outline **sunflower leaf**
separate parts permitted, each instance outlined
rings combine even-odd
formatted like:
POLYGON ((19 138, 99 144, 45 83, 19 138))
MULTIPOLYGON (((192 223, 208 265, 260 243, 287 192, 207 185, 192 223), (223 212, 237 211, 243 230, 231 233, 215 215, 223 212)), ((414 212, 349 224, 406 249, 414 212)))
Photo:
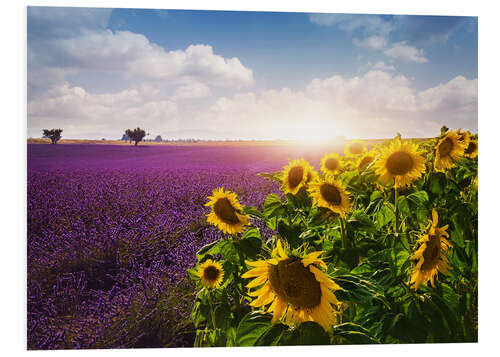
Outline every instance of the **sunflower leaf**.
POLYGON ((259 312, 253 312, 244 316, 240 322, 237 328, 236 333, 236 346, 254 346, 259 337, 267 331, 271 325, 271 317, 268 315, 264 315, 259 312))
POLYGON ((378 344, 381 342, 371 335, 369 331, 363 327, 354 323, 344 323, 334 327, 334 335, 343 339, 348 343, 355 344, 378 344))

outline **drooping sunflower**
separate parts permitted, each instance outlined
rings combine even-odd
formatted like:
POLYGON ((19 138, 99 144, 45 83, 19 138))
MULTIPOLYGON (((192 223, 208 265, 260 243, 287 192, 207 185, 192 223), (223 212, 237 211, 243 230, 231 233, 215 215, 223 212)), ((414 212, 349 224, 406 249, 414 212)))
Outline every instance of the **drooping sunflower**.
POLYGON ((234 234, 242 232, 245 230, 244 226, 248 224, 248 216, 241 214, 242 207, 239 203, 236 193, 229 191, 225 191, 222 187, 214 189, 212 196, 208 196, 209 202, 204 205, 212 207, 211 211, 207 216, 207 222, 219 228, 223 233, 234 234))
POLYGON ((219 262, 209 259, 199 266, 198 271, 198 275, 200 279, 203 286, 210 288, 215 288, 219 287, 224 277, 224 271, 222 266, 219 262))
POLYGON ((376 158, 376 156, 373 152, 369 151, 364 154, 358 159, 356 163, 356 167, 358 170, 362 170, 372 163, 376 158))
POLYGON ((435 153, 434 166, 437 171, 443 171, 450 168, 454 165, 455 161, 459 159, 464 153, 466 147, 464 142, 459 140, 458 134, 454 131, 450 131, 442 138, 438 142, 435 148, 435 153))
POLYGON ((326 330, 337 321, 338 308, 340 304, 333 292, 341 288, 324 272, 320 268, 327 268, 325 263, 319 257, 323 251, 312 252, 304 258, 287 255, 278 239, 277 247, 273 250, 272 259, 255 261, 246 261, 247 265, 254 267, 241 276, 245 278, 255 278, 246 286, 250 289, 261 287, 256 290, 250 291, 249 295, 256 298, 249 304, 254 307, 262 307, 265 311, 273 314, 272 322, 283 321, 287 324, 299 324, 306 321, 313 321, 318 323, 326 330))
POLYGON ((323 207, 327 208, 343 217, 350 209, 350 202, 348 194, 341 184, 331 176, 327 176, 324 180, 318 179, 310 184, 308 190, 309 191, 314 204, 319 207, 323 207))
POLYGON ((354 156, 362 154, 366 149, 365 145, 363 141, 355 140, 354 140, 345 145, 344 150, 344 154, 347 156, 354 156))
POLYGON ((417 144, 402 141, 398 139, 394 139, 389 146, 380 149, 380 156, 374 164, 375 172, 379 177, 379 181, 385 185, 394 183, 395 187, 407 186, 419 178, 425 172, 425 160, 419 152, 417 144))
POLYGON ((312 180, 315 172, 310 164, 304 159, 291 160, 288 165, 284 167, 282 174, 282 183, 281 187, 284 193, 288 193, 296 195, 299 190, 308 183, 308 180, 312 180))
POLYGON ((464 152, 464 156, 468 157, 468 158, 472 159, 478 156, 478 140, 474 138, 471 138, 464 152))
POLYGON ((323 173, 327 175, 333 175, 339 172, 342 168, 342 163, 340 157, 337 153, 331 153, 326 155, 322 158, 320 166, 323 173))
POLYGON ((433 218, 428 231, 425 235, 421 236, 418 242, 422 243, 419 248, 409 259, 418 260, 411 276, 410 284, 412 285, 412 289, 417 290, 420 285, 429 281, 430 280, 432 287, 436 287, 434 282, 439 272, 447 274, 449 265, 446 256, 442 253, 448 251, 452 244, 445 238, 449 236, 446 231, 448 225, 438 228, 438 213, 433 209, 432 214, 433 218))
POLYGON ((466 131, 461 131, 463 130, 459 129, 458 128, 457 133, 458 140, 464 143, 465 147, 467 147, 470 141, 471 137, 470 138, 470 133, 466 131))

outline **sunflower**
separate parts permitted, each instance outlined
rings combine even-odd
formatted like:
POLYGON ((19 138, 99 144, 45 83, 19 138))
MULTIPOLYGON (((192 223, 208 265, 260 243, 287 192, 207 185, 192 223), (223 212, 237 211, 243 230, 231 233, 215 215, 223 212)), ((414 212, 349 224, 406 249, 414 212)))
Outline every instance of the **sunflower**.
POLYGON ((464 152, 464 156, 468 157, 468 158, 472 159, 478 156, 478 140, 474 138, 471 138, 464 152))
POLYGON ((349 212, 350 206, 350 201, 347 193, 344 189, 342 185, 331 176, 328 176, 323 180, 318 179, 311 183, 308 190, 310 193, 313 200, 313 203, 319 207, 324 207, 344 217, 347 212, 349 212))
POLYGON ((346 156, 355 155, 359 155, 363 153, 366 150, 364 142, 357 140, 353 141, 352 141, 345 146, 344 148, 344 152, 346 156))
POLYGON ((376 159, 376 155, 375 154, 371 152, 367 152, 361 156, 360 157, 356 163, 356 167, 358 170, 362 170, 366 168, 369 165, 376 159))
POLYGON ((321 161, 321 171, 326 174, 329 175, 333 175, 339 172, 342 167, 342 165, 340 157, 337 153, 331 153, 324 156, 321 161))
POLYGON ((308 180, 312 180, 315 173, 317 174, 313 168, 306 160, 302 159, 290 161, 288 165, 284 167, 282 174, 282 189, 285 194, 290 193, 294 195, 304 186, 308 183, 308 180))
POLYGON ((242 232, 245 230, 244 226, 248 224, 248 216, 240 214, 242 207, 239 203, 236 194, 230 191, 226 191, 222 188, 216 188, 213 192, 212 196, 208 196, 209 202, 204 205, 212 208, 211 212, 207 215, 207 222, 219 228, 223 233, 234 234, 242 232))
POLYGON ((425 160, 418 151, 418 146, 419 145, 407 142, 405 143, 398 139, 394 139, 389 146, 381 149, 380 156, 374 165, 375 170, 377 175, 379 175, 379 181, 384 184, 389 184, 394 181, 395 187, 407 186, 420 177, 425 172, 425 160))
POLYGON ((304 258, 287 255, 279 240, 270 260, 246 261, 247 265, 254 267, 241 276, 245 278, 255 278, 246 286, 250 289, 260 287, 256 290, 249 291, 249 295, 255 298, 249 305, 266 309, 265 306, 269 305, 265 311, 273 314, 272 322, 283 321, 287 324, 299 324, 306 321, 313 321, 318 323, 326 330, 336 322, 340 303, 332 291, 342 289, 326 274, 320 268, 327 268, 326 264, 319 258, 321 251, 310 253, 304 258))
POLYGON ((459 159, 464 153, 466 147, 464 142, 459 140, 458 132, 450 131, 443 138, 439 140, 435 148, 435 155, 434 166, 437 171, 443 171, 453 166, 455 161, 459 159))
POLYGON ((466 131, 461 131, 461 129, 458 129, 457 132, 458 140, 464 143, 465 147, 467 147, 470 141, 471 137, 470 138, 470 133, 466 131))
POLYGON ((306 186, 317 178, 319 175, 318 173, 313 166, 310 165, 307 175, 306 184, 306 186))
POLYGON ((210 288, 215 288, 219 287, 224 277, 224 271, 222 266, 219 262, 209 259, 199 266, 198 271, 198 275, 200 279, 203 286, 210 288))
POLYGON ((414 260, 418 260, 414 270, 412 274, 410 284, 413 285, 412 289, 417 290, 420 285, 430 280, 432 287, 435 287, 434 280, 438 273, 439 272, 446 274, 448 270, 448 261, 446 256, 442 253, 448 251, 452 244, 445 238, 449 236, 446 231, 448 225, 438 228, 438 213, 433 209, 432 214, 433 219, 427 234, 421 236, 418 242, 422 243, 418 250, 413 255, 410 259, 414 260))

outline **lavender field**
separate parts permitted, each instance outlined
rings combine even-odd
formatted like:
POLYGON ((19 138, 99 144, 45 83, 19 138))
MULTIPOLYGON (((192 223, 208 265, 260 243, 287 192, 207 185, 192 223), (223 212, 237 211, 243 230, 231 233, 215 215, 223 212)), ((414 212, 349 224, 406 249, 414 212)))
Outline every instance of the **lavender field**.
POLYGON ((219 238, 222 233, 205 222, 210 208, 203 206, 214 188, 222 186, 237 193, 243 204, 261 207, 267 194, 280 192, 278 185, 259 177, 256 173, 280 170, 289 158, 304 157, 317 166, 321 156, 321 150, 316 151, 277 145, 259 146, 243 144, 230 146, 142 146, 136 147, 105 145, 56 145, 28 144, 27 204, 28 284, 27 291, 28 327, 27 340, 29 349, 121 348, 193 346, 194 330, 189 318, 194 290, 186 274, 186 269, 194 267, 197 249, 219 238))

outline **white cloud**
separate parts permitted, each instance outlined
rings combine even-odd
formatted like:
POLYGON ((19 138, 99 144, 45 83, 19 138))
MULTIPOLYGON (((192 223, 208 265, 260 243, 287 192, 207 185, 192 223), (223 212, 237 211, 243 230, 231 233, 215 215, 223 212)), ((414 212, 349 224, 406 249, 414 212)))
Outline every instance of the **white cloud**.
MULTIPOLYGON (((66 84, 53 87, 42 96, 28 102, 28 136, 40 136, 43 127, 62 127, 66 137, 119 137, 124 129, 138 125, 145 128, 154 135, 160 134, 165 137, 239 138, 298 138, 309 137, 331 139, 338 135, 367 138, 391 137, 398 131, 407 136, 435 136, 442 125, 454 128, 477 130, 477 79, 469 80, 459 75, 448 82, 420 91, 413 89, 411 80, 404 76, 373 69, 360 76, 348 78, 339 75, 313 80, 302 90, 297 91, 286 88, 256 92, 245 92, 215 99, 210 105, 197 108, 191 111, 181 110, 173 100, 158 98, 152 99, 148 86, 111 93, 98 94, 90 93, 82 88, 66 84)), ((183 96, 188 97, 204 91, 203 85, 193 83, 177 89, 178 100, 183 96)), ((374 65, 380 68, 388 65, 381 62, 374 65)))
POLYGON ((238 58, 227 58, 214 54, 211 45, 190 45, 185 50, 165 51, 162 47, 150 42, 144 35, 125 31, 115 31, 106 30, 89 32, 79 36, 38 42, 29 47, 29 66, 33 66, 37 69, 41 66, 51 68, 56 67, 74 71, 109 71, 117 74, 144 79, 167 80, 177 83, 181 83, 194 80, 212 85, 220 86, 239 87, 252 85, 254 81, 252 71, 241 64, 238 58))
POLYGON ((189 99, 196 98, 200 98, 210 96, 211 94, 210 88, 206 85, 202 83, 198 83, 194 82, 196 83, 192 83, 182 86, 178 87, 175 91, 173 96, 171 99, 174 101, 189 99))
POLYGON ((397 59, 399 59, 410 62, 425 63, 429 61, 424 55, 423 49, 417 49, 416 47, 408 45, 405 40, 391 45, 392 46, 383 52, 388 56, 397 59))
POLYGON ((397 69, 392 65, 388 65, 384 63, 386 62, 380 61, 373 66, 374 69, 384 70, 382 71, 394 71, 397 69))
POLYGON ((468 114, 473 113, 477 110, 478 100, 478 83, 477 79, 469 80, 462 76, 457 76, 449 82, 430 88, 419 93, 418 97, 423 109, 428 111, 443 112, 458 110, 468 114))
POLYGON ((138 90, 125 90, 115 93, 95 94, 87 92, 84 88, 64 84, 53 87, 42 96, 28 102, 28 136, 40 137, 42 128, 53 127, 60 127, 64 128, 65 137, 70 138, 101 137, 118 138, 125 129, 137 126, 143 127, 152 133, 159 133, 174 128, 177 122, 178 112, 177 104, 168 100, 151 101, 146 98, 138 90))
POLYGON ((386 45, 387 44, 387 40, 386 38, 381 36, 380 36, 375 35, 364 38, 363 40, 360 40, 356 38, 353 39, 353 44, 359 47, 365 48, 373 50, 379 50, 383 49, 386 45))
POLYGON ((469 80, 459 76, 445 84, 419 92, 413 89, 409 79, 400 75, 392 75, 384 71, 373 70, 360 77, 346 78, 337 75, 324 79, 315 79, 302 91, 293 91, 287 88, 277 91, 252 92, 219 98, 209 110, 199 112, 195 118, 197 127, 202 129, 217 128, 222 137, 265 138, 275 138, 282 137, 295 138, 314 137, 333 138, 337 135, 345 135, 353 137, 375 138, 392 137, 398 131, 407 136, 429 136, 436 135, 442 125, 477 130, 477 80, 469 80))

